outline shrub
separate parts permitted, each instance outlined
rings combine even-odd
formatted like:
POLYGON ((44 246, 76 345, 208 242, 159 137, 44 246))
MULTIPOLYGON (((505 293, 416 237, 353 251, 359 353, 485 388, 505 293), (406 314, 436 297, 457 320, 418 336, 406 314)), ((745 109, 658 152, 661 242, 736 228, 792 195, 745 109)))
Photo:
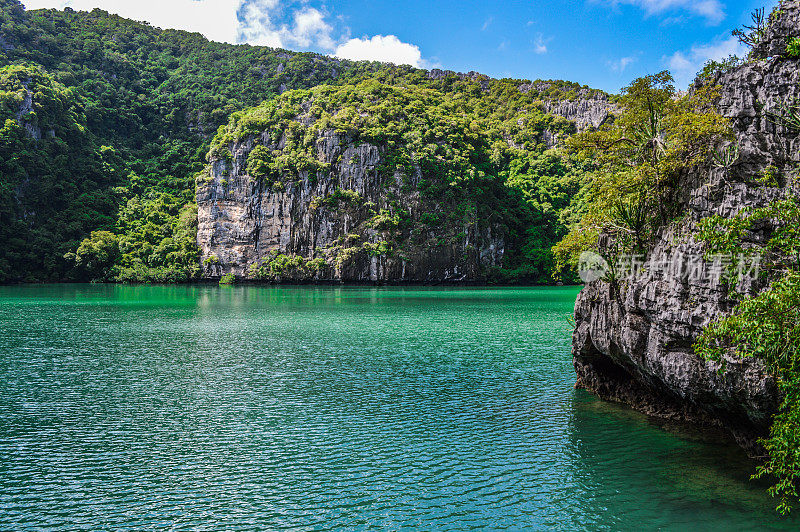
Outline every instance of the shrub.
POLYGON ((741 65, 745 62, 744 59, 740 58, 735 55, 731 55, 726 58, 719 61, 714 60, 710 60, 704 64, 703 69, 699 72, 697 77, 703 82, 707 82, 711 81, 719 75, 724 74, 741 65))
POLYGON ((778 512, 786 514, 797 500, 800 475, 800 268, 800 201, 790 196, 764 208, 747 211, 732 219, 725 219, 715 216, 701 222, 701 238, 708 246, 710 251, 737 254, 751 251, 743 248, 744 233, 755 224, 767 221, 773 226, 769 240, 760 248, 755 248, 764 254, 763 270, 773 281, 766 289, 755 295, 742 299, 731 314, 710 324, 704 331, 694 346, 696 353, 710 360, 723 361, 726 354, 742 357, 755 357, 761 359, 775 378, 783 395, 783 401, 779 411, 774 417, 769 436, 761 441, 769 456, 757 471, 755 478, 770 477, 776 482, 768 491, 779 499, 778 512))
POLYGON ((276 250, 271 252, 269 256, 260 262, 251 264, 248 270, 248 276, 253 279, 264 281, 280 281, 284 280, 299 281, 306 281, 311 280, 326 266, 326 262, 321 258, 313 259, 306 259, 300 256, 292 254, 283 254, 276 250))
POLYGON ((229 273, 222 276, 219 282, 220 285, 232 285, 236 283, 236 277, 233 273, 229 273))
POLYGON ((793 58, 800 58, 800 37, 794 37, 790 39, 790 40, 787 46, 787 50, 786 50, 788 57, 793 58))

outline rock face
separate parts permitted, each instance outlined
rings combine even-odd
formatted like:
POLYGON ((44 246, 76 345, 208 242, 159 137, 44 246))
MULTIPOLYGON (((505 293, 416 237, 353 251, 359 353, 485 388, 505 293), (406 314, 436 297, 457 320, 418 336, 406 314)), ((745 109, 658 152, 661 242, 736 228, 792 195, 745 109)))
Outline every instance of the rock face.
MULTIPOLYGON (((561 117, 574 123, 576 131, 580 132, 599 128, 606 123, 613 122, 615 114, 619 111, 617 105, 610 100, 609 96, 601 91, 590 89, 585 87, 573 92, 569 98, 553 98, 543 97, 542 104, 545 111, 551 115, 561 117)), ((519 85, 519 90, 525 94, 532 91, 546 96, 554 87, 553 82, 541 81, 519 85)), ((544 133, 544 140, 547 147, 552 148, 558 145, 561 140, 557 135, 547 129, 544 133)))
MULTIPOLYGON (((199 228, 198 235, 206 277, 213 278, 226 274, 254 278, 253 269, 279 254, 299 258, 306 262, 317 259, 320 266, 287 273, 271 280, 363 281, 382 282, 456 282, 477 280, 483 269, 500 265, 505 251, 505 240, 501 229, 474 219, 460 226, 446 226, 435 223, 436 214, 448 205, 421 196, 417 189, 420 173, 405 175, 397 171, 392 174, 382 171, 383 155, 379 147, 366 143, 355 143, 344 134, 328 130, 321 132, 316 141, 317 158, 331 167, 323 173, 301 172, 300 179, 288 181, 283 189, 261 185, 246 174, 247 157, 255 145, 252 138, 230 146, 231 160, 213 160, 209 178, 197 184, 197 195, 199 228), (403 229, 400 225, 424 227, 416 232, 403 229), (398 223, 403 219, 412 220, 413 224, 398 223)), ((261 142, 270 143, 266 135, 261 142)))
POLYGON ((607 96, 601 93, 580 94, 576 100, 551 100, 545 102, 545 109, 548 113, 560 116, 575 122, 578 132, 593 128, 598 128, 612 118, 616 110, 616 106, 608 100, 607 96))
MULTIPOLYGON (((756 451, 755 438, 766 433, 780 400, 775 383, 758 360, 729 359, 723 373, 720 364, 704 361, 695 355, 691 346, 706 325, 734 308, 718 276, 669 275, 654 270, 651 274, 613 285, 602 281, 590 282, 578 297, 575 311, 576 327, 573 338, 574 363, 578 378, 577 386, 593 391, 603 398, 625 402, 654 415, 720 424, 729 430, 745 448, 756 451)), ((705 249, 696 239, 698 221, 715 214, 730 217, 745 208, 763 206, 784 194, 797 194, 791 182, 800 161, 800 132, 775 123, 781 107, 800 97, 800 61, 785 57, 787 36, 800 35, 800 1, 784 2, 765 39, 756 50, 757 59, 709 81, 722 87, 717 109, 731 121, 741 154, 732 167, 689 171, 681 178, 682 204, 686 213, 685 219, 662 230, 648 257, 702 256, 705 249), (757 184, 754 178, 771 165, 778 176, 778 186, 757 184)), ((764 241, 768 226, 749 235, 752 242, 764 241)), ((754 292, 762 287, 750 282, 744 289, 754 292)))
MULTIPOLYGON (((582 88, 575 92, 573 98, 559 99, 544 98, 543 103, 546 112, 553 115, 560 116, 575 123, 577 131, 582 131, 598 128, 613 118, 614 114, 618 112, 617 106, 610 100, 608 95, 600 91, 587 88, 582 88)), ((519 90, 524 93, 532 91, 546 94, 552 83, 539 81, 520 85, 519 90)))
MULTIPOLYGON (((267 148, 271 154, 286 149, 286 132, 256 134, 226 146, 225 156, 212 161, 208 176, 197 183, 198 239, 206 279, 232 274, 240 278, 282 281, 415 282, 420 283, 481 281, 490 269, 503 267, 508 247, 507 222, 491 215, 482 220, 481 209, 464 189, 465 197, 433 198, 419 192, 423 176, 419 166, 397 167, 383 148, 355 138, 355 134, 330 129, 315 129, 313 141, 314 157, 325 170, 302 170, 274 185, 248 175, 250 155, 257 149, 267 148)), ((596 105, 582 106, 580 98, 561 109, 584 128, 607 119, 598 115, 604 104, 607 118, 610 102, 598 97, 596 105)), ((452 76, 477 82, 486 92, 492 79, 474 72, 463 74, 434 70, 427 74, 432 80, 452 76)), ((310 104, 303 104, 305 110, 293 119, 307 128, 317 123, 305 114, 310 104)), ((543 140, 548 146, 558 142, 553 134, 545 130, 543 140)))
POLYGON ((25 128, 26 134, 35 140, 39 140, 42 138, 41 129, 25 120, 26 116, 33 111, 33 94, 29 89, 30 80, 23 83, 25 94, 24 99, 16 114, 17 121, 25 128))

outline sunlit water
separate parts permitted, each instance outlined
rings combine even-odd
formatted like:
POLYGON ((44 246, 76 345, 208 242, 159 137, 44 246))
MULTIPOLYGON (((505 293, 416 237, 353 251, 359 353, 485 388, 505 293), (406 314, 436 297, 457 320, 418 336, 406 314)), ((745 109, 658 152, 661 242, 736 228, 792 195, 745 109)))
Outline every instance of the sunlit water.
POLYGON ((24 286, 0 289, 0 529, 60 528, 205 529, 651 529, 711 529, 796 528, 798 523, 777 519, 763 487, 747 481, 753 467, 734 447, 711 443, 687 431, 665 430, 642 416, 573 389, 569 317, 577 289, 424 289, 217 287, 24 286))

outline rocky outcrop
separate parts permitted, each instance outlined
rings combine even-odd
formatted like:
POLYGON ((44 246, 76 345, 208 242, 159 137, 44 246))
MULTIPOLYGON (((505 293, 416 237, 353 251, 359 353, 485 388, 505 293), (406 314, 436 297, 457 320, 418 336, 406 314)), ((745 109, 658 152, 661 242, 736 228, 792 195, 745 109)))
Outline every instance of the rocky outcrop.
POLYGON ((753 56, 760 59, 785 56, 787 50, 787 46, 791 38, 800 36, 798 29, 800 25, 800 13, 797 9, 796 2, 783 0, 769 18, 764 34, 753 50, 753 56))
MULTIPOLYGON (((448 158, 426 159, 411 153, 405 163, 399 163, 388 144, 369 144, 355 127, 334 129, 320 124, 309 109, 320 102, 312 97, 301 104, 302 111, 291 119, 306 131, 303 144, 314 167, 264 179, 251 175, 256 149, 272 161, 298 158, 286 129, 254 134, 227 144, 212 161, 208 174, 197 183, 198 239, 206 279, 228 275, 257 280, 296 281, 413 282, 421 283, 483 281, 488 274, 508 267, 507 252, 519 239, 519 220, 509 220, 511 209, 492 211, 490 206, 503 201, 508 191, 501 178, 484 185, 470 184, 470 178, 456 187, 445 175, 438 166, 448 158)), ((475 72, 463 74, 432 69, 427 75, 432 79, 456 77, 477 83, 487 92, 497 81, 475 72)), ((600 118, 583 117, 580 100, 570 101, 572 117, 585 125, 600 118)), ((553 133, 539 131, 543 143, 550 146, 559 141, 553 133)), ((502 141, 522 151, 526 146, 508 134, 502 141)), ((562 118, 557 121, 561 131, 570 129, 562 118)), ((461 176, 467 178, 474 169, 459 169, 461 176)), ((562 83, 557 89, 578 85, 562 83)), ((439 146, 450 141, 438 138, 439 146)), ((517 125, 522 127, 525 121, 519 117, 517 125)))
MULTIPOLYGON (((562 117, 575 123, 577 130, 581 131, 598 128, 613 118, 614 114, 618 112, 618 107, 614 104, 606 93, 598 90, 583 87, 575 91, 568 91, 569 98, 555 98, 543 96, 543 104, 546 112, 553 115, 562 117)), ((546 95, 553 89, 553 82, 538 81, 520 85, 519 90, 524 93, 533 92, 546 95)))
MULTIPOLYGON (((519 86, 520 92, 527 93, 532 92, 542 95, 542 104, 545 111, 551 115, 560 117, 575 123, 575 129, 579 132, 596 129, 614 120, 614 116, 618 113, 618 106, 610 99, 608 94, 598 90, 582 87, 577 90, 572 89, 568 91, 552 82, 544 81, 538 81, 530 83, 525 83, 519 86), (562 97, 549 96, 554 93, 562 97)), ((551 131, 547 130, 543 133, 545 145, 549 148, 557 146, 563 139, 551 131)))
POLYGON ((25 129, 27 135, 35 140, 40 140, 42 137, 40 128, 27 120, 29 114, 33 112, 33 93, 29 89, 30 79, 22 84, 25 92, 22 104, 20 106, 16 114, 16 119, 25 129))
POLYGON ((467 80, 480 84, 482 91, 488 91, 492 79, 488 76, 475 71, 471 71, 466 73, 452 71, 450 70, 432 69, 426 73, 429 79, 440 80, 453 76, 461 80, 467 80))
POLYGON ((356 142, 345 134, 325 129, 316 139, 317 159, 330 167, 322 172, 304 171, 281 186, 268 186, 253 179, 246 172, 247 159, 257 141, 269 144, 269 137, 251 138, 230 146, 232 158, 214 160, 208 178, 197 184, 198 236, 206 277, 212 278, 231 273, 242 278, 258 278, 259 265, 275 263, 268 280, 296 281, 405 282, 463 282, 479 280, 483 269, 501 265, 505 250, 503 229, 473 218, 462 225, 441 223, 442 213, 451 207, 446 201, 423 197, 417 189, 421 175, 418 169, 410 175, 384 168, 384 152, 374 145, 356 142), (276 254, 299 259, 303 266, 274 274, 276 254))
MULTIPOLYGON (((560 82, 540 81, 521 83, 517 89, 523 93, 533 92, 542 95, 542 102, 545 112, 555 116, 559 116, 573 122, 578 131, 584 131, 592 128, 596 129, 611 120, 618 111, 618 107, 607 94, 599 90, 583 87, 567 90, 563 86, 573 85, 560 82), (558 94, 558 97, 550 96, 550 94, 558 94)), ((438 80, 453 76, 479 83, 484 91, 488 91, 491 80, 488 76, 472 71, 465 73, 459 73, 448 70, 432 69, 427 74, 428 78, 438 80)), ((545 139, 549 148, 556 144, 556 138, 552 136, 545 139)))
POLYGON ((586 91, 586 94, 580 94, 576 100, 549 100, 544 103, 545 109, 548 113, 562 117, 574 122, 578 131, 584 131, 592 128, 597 129, 611 119, 618 108, 603 93, 586 91))
MULTIPOLYGON (((755 451, 755 438, 765 433, 781 400, 775 383, 758 359, 726 359, 724 371, 720 364, 702 360, 693 353, 692 345, 705 326, 734 307, 720 276, 710 275, 693 276, 686 273, 653 268, 651 272, 614 285, 603 281, 590 282, 578 297, 575 311, 576 327, 573 339, 573 353, 578 385, 607 399, 625 402, 653 415, 714 423, 727 427, 744 447, 755 451)), ((695 169, 682 176, 680 199, 687 216, 661 231, 649 254, 649 259, 702 257, 705 248, 696 238, 698 221, 713 214, 730 217, 745 208, 764 206, 781 195, 798 192, 790 188, 800 162, 800 140, 797 131, 785 128, 775 117, 787 103, 800 96, 800 61, 784 57, 787 35, 800 35, 800 1, 784 2, 756 53, 759 58, 709 80, 722 88, 717 106, 721 114, 731 120, 741 155, 730 168, 695 169), (772 166, 779 182, 764 185, 753 178, 772 166)), ((764 241, 769 226, 748 235, 752 242, 764 241)), ((762 281, 749 281, 740 288, 751 293, 760 289, 762 281)))

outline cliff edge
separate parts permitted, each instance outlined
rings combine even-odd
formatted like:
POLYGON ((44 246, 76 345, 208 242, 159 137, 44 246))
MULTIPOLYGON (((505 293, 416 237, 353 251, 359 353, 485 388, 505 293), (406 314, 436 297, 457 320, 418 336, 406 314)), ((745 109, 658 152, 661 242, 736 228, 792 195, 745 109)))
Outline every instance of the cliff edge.
MULTIPOLYGON (((720 363, 703 360, 691 348, 703 329, 712 321, 730 312, 735 305, 721 275, 697 275, 654 268, 619 284, 600 280, 588 283, 576 301, 573 352, 578 387, 588 390, 605 399, 623 402, 654 416, 697 421, 727 428, 744 448, 756 452, 756 439, 766 434, 781 399, 775 382, 758 359, 726 358, 724 372, 720 363)), ((800 97, 800 60, 787 56, 788 39, 800 35, 800 1, 782 2, 746 63, 697 81, 694 90, 703 84, 719 85, 718 112, 732 122, 737 150, 730 164, 684 170, 678 186, 683 217, 660 230, 644 261, 663 257, 685 261, 703 256, 707 249, 698 237, 700 220, 715 215, 730 218, 744 209, 763 207, 782 195, 798 193, 793 182, 800 160, 800 142, 798 131, 774 120, 774 116, 800 97), (768 173, 775 180, 758 179, 768 173)), ((746 236, 752 243, 764 242, 772 228, 766 224, 746 236)), ((754 277, 743 289, 745 293, 757 293, 765 282, 754 277)))

